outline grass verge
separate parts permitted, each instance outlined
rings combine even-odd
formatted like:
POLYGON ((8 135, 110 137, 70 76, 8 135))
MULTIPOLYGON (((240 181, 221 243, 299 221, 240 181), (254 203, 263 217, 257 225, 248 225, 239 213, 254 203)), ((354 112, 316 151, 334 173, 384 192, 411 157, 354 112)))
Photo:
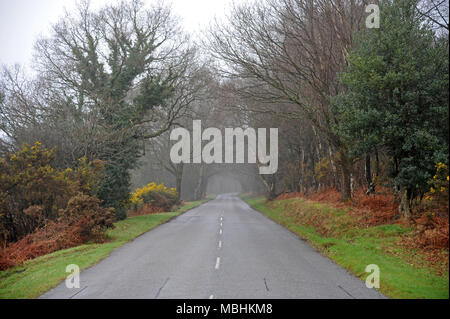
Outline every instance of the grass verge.
POLYGON ((16 299, 35 298, 57 285, 66 278, 67 274, 65 271, 67 264, 77 264, 81 270, 94 265, 108 256, 116 248, 121 246, 137 237, 161 224, 166 222, 177 216, 214 198, 215 197, 211 196, 204 200, 186 203, 173 212, 144 215, 129 218, 115 223, 115 228, 108 231, 108 235, 111 240, 102 244, 88 244, 62 250, 30 260, 19 266, 8 269, 0 273, 0 299, 16 299))
MULTIPOLYGON (((434 299, 449 298, 449 282, 448 267, 444 264, 437 268, 429 266, 419 250, 408 248, 401 245, 402 238, 413 233, 412 228, 396 224, 367 227, 360 227, 351 213, 351 208, 341 209, 335 208, 328 205, 299 198, 277 200, 270 202, 261 197, 255 198, 240 196, 251 206, 307 241, 322 254, 330 258, 356 276, 364 280, 369 275, 365 271, 366 265, 375 264, 380 267, 380 291, 387 296, 393 298, 430 298, 434 299)), ((448 250, 441 253, 448 255, 448 250)))

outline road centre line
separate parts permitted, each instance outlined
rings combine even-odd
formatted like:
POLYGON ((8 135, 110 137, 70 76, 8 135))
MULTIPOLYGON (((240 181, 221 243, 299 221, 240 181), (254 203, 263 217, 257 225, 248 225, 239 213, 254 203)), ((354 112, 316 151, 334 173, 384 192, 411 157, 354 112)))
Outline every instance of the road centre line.
POLYGON ((220 265, 220 257, 217 257, 216 262, 215 269, 219 269, 220 265))

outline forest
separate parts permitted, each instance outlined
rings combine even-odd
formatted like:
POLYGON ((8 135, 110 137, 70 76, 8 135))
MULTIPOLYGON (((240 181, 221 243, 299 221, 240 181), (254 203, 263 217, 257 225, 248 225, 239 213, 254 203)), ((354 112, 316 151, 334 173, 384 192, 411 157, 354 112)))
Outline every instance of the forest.
POLYGON ((382 220, 414 222, 424 219, 440 238, 427 243, 448 249, 449 187, 449 77, 448 2, 435 0, 264 0, 233 4, 224 20, 217 19, 197 38, 183 30, 177 17, 165 3, 147 5, 139 0, 129 0, 109 4, 98 10, 91 9, 88 1, 80 1, 76 12, 68 13, 52 26, 52 34, 38 38, 34 46, 33 73, 18 65, 2 65, 0 72, 0 269, 5 269, 22 260, 88 242, 105 240, 105 231, 118 221, 138 213, 144 207, 150 212, 169 210, 183 201, 199 200, 212 193, 241 193, 264 194, 268 200, 293 196, 320 197, 351 205, 364 202, 374 210, 381 209, 389 212, 382 220), (201 120, 202 126, 217 128, 224 135, 226 128, 278 128, 278 160, 276 173, 259 174, 262 162, 171 162, 170 153, 175 142, 170 137, 171 131, 181 127, 192 133, 194 120, 201 120), (366 8, 370 3, 378 5, 380 16, 374 18, 366 8), (377 27, 368 27, 371 18, 379 19, 377 27))

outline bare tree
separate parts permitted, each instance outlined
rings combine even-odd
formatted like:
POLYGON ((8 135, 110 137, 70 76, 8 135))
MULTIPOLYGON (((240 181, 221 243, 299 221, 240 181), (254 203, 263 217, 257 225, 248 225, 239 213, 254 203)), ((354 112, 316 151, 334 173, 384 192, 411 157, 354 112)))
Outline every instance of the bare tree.
POLYGON ((268 1, 235 6, 229 16, 227 24, 217 25, 210 31, 208 47, 213 57, 221 61, 219 71, 225 76, 236 81, 241 81, 237 91, 242 96, 261 103, 253 111, 287 119, 306 119, 322 134, 337 153, 335 164, 339 166, 342 175, 341 186, 343 201, 351 196, 351 168, 353 164, 348 154, 347 146, 332 129, 339 119, 331 107, 330 97, 337 95, 342 89, 337 76, 346 66, 346 56, 353 46, 353 34, 362 27, 365 1, 319 0, 270 0, 268 1))
POLYGON ((449 25, 449 2, 445 0, 423 0, 418 2, 418 10, 434 27, 434 29, 442 29, 446 31, 448 37, 449 25))
POLYGON ((164 133, 181 118, 188 107, 195 100, 197 92, 202 86, 201 67, 197 60, 197 53, 189 38, 181 29, 167 6, 157 4, 147 9, 140 0, 130 0, 107 6, 96 12, 91 10, 87 1, 80 4, 74 14, 67 13, 53 28, 52 36, 39 39, 35 46, 35 67, 39 77, 31 81, 22 81, 17 72, 6 72, 6 98, 8 102, 1 105, 7 111, 1 115, 2 128, 15 145, 40 139, 47 148, 57 147, 59 166, 75 166, 79 157, 85 156, 89 159, 98 158, 107 161, 104 182, 100 196, 106 204, 116 207, 122 205, 129 192, 129 172, 135 165, 145 142, 164 133))

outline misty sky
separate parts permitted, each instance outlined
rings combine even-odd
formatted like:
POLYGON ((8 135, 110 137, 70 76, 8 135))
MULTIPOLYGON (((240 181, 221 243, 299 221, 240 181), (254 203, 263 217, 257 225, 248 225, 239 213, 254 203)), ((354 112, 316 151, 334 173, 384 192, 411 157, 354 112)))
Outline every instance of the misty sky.
MULTIPOLYGON (((38 36, 48 34, 51 24, 55 23, 64 13, 64 7, 69 11, 74 8, 78 0, 0 0, 0 64, 11 64, 18 63, 28 65, 32 58, 33 44, 38 36)), ((232 2, 232 0, 171 0, 166 3, 171 3, 175 14, 182 18, 182 24, 188 32, 196 32, 201 28, 207 26, 214 16, 223 17, 226 10, 232 2)), ((109 2, 115 2, 111 0, 91 0, 91 4, 92 8, 96 9, 109 2)), ((151 3, 156 0, 143 0, 147 3, 151 3)))

